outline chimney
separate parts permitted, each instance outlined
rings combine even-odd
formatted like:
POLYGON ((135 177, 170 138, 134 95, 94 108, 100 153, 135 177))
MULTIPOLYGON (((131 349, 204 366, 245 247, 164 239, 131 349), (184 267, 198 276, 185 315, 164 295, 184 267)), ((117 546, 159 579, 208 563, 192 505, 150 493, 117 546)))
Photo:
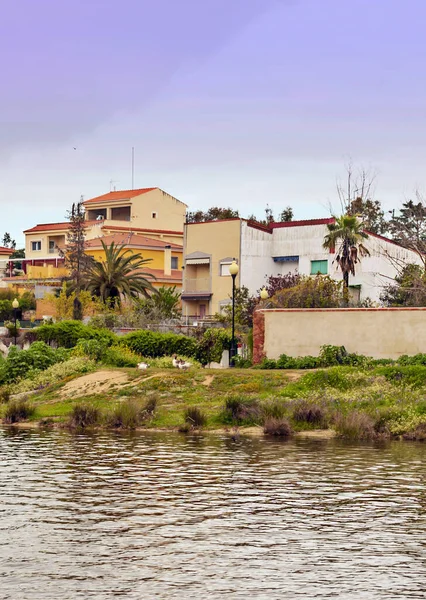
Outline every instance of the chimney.
POLYGON ((166 275, 170 276, 171 274, 171 247, 170 245, 166 245, 164 249, 164 275, 166 275))

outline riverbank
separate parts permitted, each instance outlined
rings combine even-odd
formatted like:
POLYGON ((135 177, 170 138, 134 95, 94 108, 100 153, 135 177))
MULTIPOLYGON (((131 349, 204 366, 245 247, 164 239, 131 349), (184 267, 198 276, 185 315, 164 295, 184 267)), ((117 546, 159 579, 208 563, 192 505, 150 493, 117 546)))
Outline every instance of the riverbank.
POLYGON ((11 398, 0 406, 0 416, 4 421, 27 423, 31 426, 51 426, 159 429, 189 431, 193 430, 216 431, 248 430, 252 426, 262 433, 265 428, 272 435, 288 435, 293 432, 314 431, 354 439, 375 439, 400 438, 426 440, 426 366, 386 367, 367 370, 348 367, 337 367, 313 371, 298 371, 246 369, 214 370, 196 369, 185 372, 174 369, 149 369, 145 372, 124 368, 102 368, 82 376, 66 378, 41 390, 11 398), (28 412, 19 409, 19 403, 29 408, 28 412))

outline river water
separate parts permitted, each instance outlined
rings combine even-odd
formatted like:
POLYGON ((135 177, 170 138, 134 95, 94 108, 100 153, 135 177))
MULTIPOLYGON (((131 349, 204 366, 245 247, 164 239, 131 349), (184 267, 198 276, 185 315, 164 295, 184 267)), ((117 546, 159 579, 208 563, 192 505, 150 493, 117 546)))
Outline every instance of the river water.
POLYGON ((134 598, 139 599, 295 599, 302 598, 375 599, 426 598, 426 445, 405 442, 382 445, 350 444, 333 440, 296 440, 288 441, 209 435, 202 437, 160 433, 73 435, 59 431, 4 430, 0 430, 0 598, 17 600, 134 598))

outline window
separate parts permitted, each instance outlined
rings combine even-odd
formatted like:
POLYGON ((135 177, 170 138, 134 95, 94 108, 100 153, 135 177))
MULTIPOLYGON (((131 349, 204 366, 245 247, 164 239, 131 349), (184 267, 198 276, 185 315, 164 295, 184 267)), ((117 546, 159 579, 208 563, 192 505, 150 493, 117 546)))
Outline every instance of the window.
POLYGON ((55 253, 55 241, 51 241, 50 239, 49 244, 49 253, 51 254, 55 253))
POLYGON ((231 262, 229 263, 221 263, 220 266, 220 276, 230 276, 229 269, 229 268, 232 263, 231 262))
POLYGON ((157 217, 157 212, 152 212, 152 219, 156 219, 157 217))
POLYGON ((35 241, 31 242, 31 247, 32 251, 41 251, 41 241, 35 241))
POLYGON ((328 272, 328 261, 326 260, 313 260, 315 261, 311 261, 311 275, 323 274, 327 274, 328 272))
POLYGON ((171 269, 178 269, 178 257, 171 257, 171 269))

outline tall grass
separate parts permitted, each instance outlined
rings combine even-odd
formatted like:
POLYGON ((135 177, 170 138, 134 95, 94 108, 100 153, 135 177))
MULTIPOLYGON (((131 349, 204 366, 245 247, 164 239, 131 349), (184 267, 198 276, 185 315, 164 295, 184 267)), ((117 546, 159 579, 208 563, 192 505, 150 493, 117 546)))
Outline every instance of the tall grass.
POLYGON ((207 423, 207 418, 204 412, 200 408, 193 406, 195 407, 187 407, 184 413, 184 417, 185 421, 189 426, 195 428, 202 427, 207 423))
POLYGON ((344 438, 354 440, 371 440, 377 438, 377 433, 375 429, 375 422, 371 416, 363 412, 358 411, 354 411, 347 414, 339 413, 334 417, 334 429, 338 435, 344 438))
POLYGON ((6 408, 3 419, 4 423, 11 424, 19 422, 27 419, 32 416, 35 412, 35 408, 24 399, 14 400, 9 403, 6 408))
POLYGON ((292 430, 290 424, 287 419, 283 418, 277 418, 269 417, 265 419, 264 426, 264 433, 268 435, 279 436, 284 437, 288 437, 292 434, 292 430))
POLYGON ((100 412, 98 408, 90 404, 83 403, 75 405, 71 414, 68 421, 68 426, 72 428, 83 429, 88 427, 92 427, 98 424, 100 417, 100 412))

